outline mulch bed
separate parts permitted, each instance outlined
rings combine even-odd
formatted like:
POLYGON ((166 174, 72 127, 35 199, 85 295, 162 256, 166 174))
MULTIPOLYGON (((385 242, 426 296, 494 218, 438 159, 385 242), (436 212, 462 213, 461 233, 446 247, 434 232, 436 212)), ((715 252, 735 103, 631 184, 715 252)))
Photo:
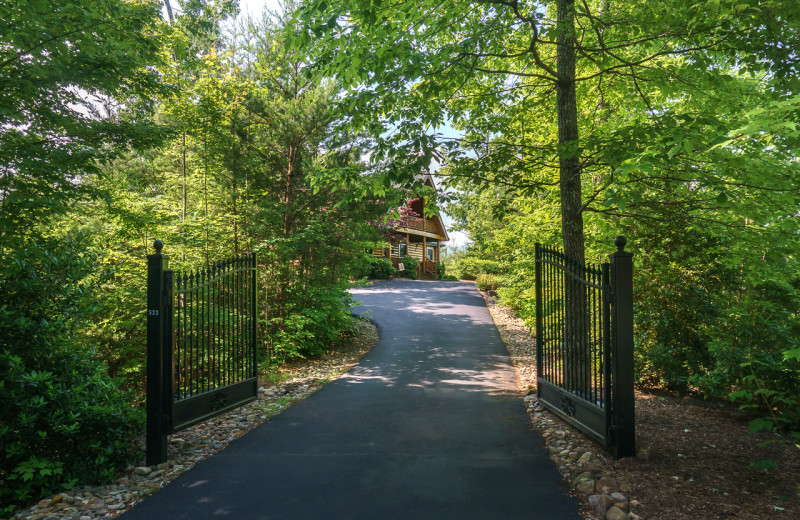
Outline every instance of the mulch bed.
POLYGON ((638 457, 611 462, 608 467, 618 480, 628 482, 632 490, 631 495, 639 498, 641 504, 636 513, 644 518, 695 519, 800 519, 800 449, 768 433, 749 434, 746 416, 727 403, 705 401, 696 397, 679 397, 659 390, 637 393, 636 409, 638 457), (751 468, 750 463, 768 458, 776 459, 777 468, 768 470, 751 468))

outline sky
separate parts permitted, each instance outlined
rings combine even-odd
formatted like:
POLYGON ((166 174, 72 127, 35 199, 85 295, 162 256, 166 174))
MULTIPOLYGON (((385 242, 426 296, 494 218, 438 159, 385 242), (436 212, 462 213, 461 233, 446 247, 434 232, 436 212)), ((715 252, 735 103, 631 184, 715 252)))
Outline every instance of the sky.
POLYGON ((260 15, 265 6, 273 10, 277 8, 280 3, 276 0, 240 0, 240 9, 242 14, 246 14, 248 13, 255 16, 260 15))

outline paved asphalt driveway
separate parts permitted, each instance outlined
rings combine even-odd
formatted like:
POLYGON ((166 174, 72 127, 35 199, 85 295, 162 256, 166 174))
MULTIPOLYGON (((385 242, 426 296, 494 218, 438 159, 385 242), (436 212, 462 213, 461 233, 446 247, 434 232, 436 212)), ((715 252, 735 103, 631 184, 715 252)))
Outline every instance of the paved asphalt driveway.
POLYGON ((531 519, 556 520, 580 518, 577 501, 567 496, 567 489, 545 451, 543 441, 532 432, 518 391, 509 357, 480 295, 471 284, 453 282, 391 281, 353 291, 355 299, 364 302, 355 312, 367 315, 379 325, 381 340, 350 372, 233 443, 229 447, 196 466, 128 512, 122 519, 271 519, 456 520, 531 519))

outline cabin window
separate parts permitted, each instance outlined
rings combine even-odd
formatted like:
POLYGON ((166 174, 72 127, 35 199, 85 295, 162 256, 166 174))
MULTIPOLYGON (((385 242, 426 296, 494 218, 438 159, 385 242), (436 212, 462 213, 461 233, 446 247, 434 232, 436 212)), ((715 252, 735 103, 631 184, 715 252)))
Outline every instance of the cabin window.
POLYGON ((407 252, 407 244, 403 243, 399 243, 399 256, 400 258, 404 258, 406 256, 407 252))
POLYGON ((434 248, 432 247, 427 247, 427 256, 429 261, 434 262, 434 248))

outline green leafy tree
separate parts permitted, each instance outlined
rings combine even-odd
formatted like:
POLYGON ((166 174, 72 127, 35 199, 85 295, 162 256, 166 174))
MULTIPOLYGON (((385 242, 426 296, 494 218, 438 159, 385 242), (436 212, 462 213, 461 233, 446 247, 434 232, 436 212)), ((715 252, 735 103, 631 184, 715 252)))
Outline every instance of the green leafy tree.
POLYGON ((106 238, 102 302, 90 334, 116 373, 126 376, 131 385, 141 385, 144 352, 141 347, 143 294, 139 281, 145 257, 155 237, 164 240, 173 268, 195 268, 233 253, 256 251, 260 260, 262 334, 271 363, 324 351, 350 326, 349 299, 345 289, 364 261, 362 250, 379 235, 368 223, 384 216, 395 191, 375 183, 361 163, 367 141, 340 129, 343 120, 332 110, 333 84, 321 78, 305 78, 303 72, 309 65, 302 51, 285 49, 281 14, 233 25, 228 31, 183 19, 210 14, 175 13, 167 63, 161 73, 178 93, 160 98, 159 120, 175 130, 172 141, 160 148, 128 154, 109 165, 92 183, 95 188, 108 194, 108 203, 95 203, 82 208, 90 212, 90 232, 106 238), (201 26, 204 34, 218 35, 208 40, 195 36, 201 26), (193 47, 193 56, 181 60, 181 51, 193 47))
POLYGON ((88 2, 35 0, 31 2, 5 2, 0 7, 0 184, 0 364, 4 375, 0 387, 3 415, 0 421, 0 481, 0 507, 9 510, 17 503, 68 487, 80 479, 91 481, 107 479, 132 456, 132 442, 140 425, 138 411, 130 407, 130 397, 120 391, 84 340, 85 323, 94 311, 97 285, 93 267, 97 247, 83 234, 65 234, 62 218, 85 201, 103 196, 90 181, 107 162, 127 150, 148 147, 163 140, 163 132, 152 122, 149 98, 163 88, 154 67, 158 63, 162 31, 158 2, 98 0, 88 2))
POLYGON ((157 74, 150 66, 156 63, 158 51, 158 4, 154 2, 122 2, 118 0, 98 0, 86 3, 64 0, 3 3, 0 9, 3 30, 0 42, 0 77, 4 94, 0 99, 0 241, 5 247, 27 235, 32 223, 67 209, 87 187, 80 181, 89 173, 97 172, 99 164, 128 145, 147 146, 160 139, 160 132, 155 131, 138 99, 156 92, 159 87, 157 74), (103 117, 102 102, 129 104, 124 118, 103 117))
POLYGON ((304 72, 310 65, 303 50, 287 49, 284 43, 285 18, 277 15, 249 24, 242 40, 238 62, 250 85, 242 106, 241 121, 247 128, 240 135, 249 174, 250 189, 259 195, 252 201, 246 232, 255 250, 259 251, 264 265, 266 336, 270 342, 273 359, 278 361, 295 356, 304 356, 326 350, 349 322, 349 297, 345 290, 351 277, 356 276, 357 262, 365 245, 377 239, 377 231, 367 224, 384 211, 384 205, 363 198, 371 192, 369 179, 360 164, 364 141, 336 129, 342 124, 332 107, 335 85, 321 77, 309 77, 304 72))
MULTIPOLYGON (((624 233, 641 253, 638 340, 648 374, 673 387, 695 387, 717 395, 748 386, 739 396, 782 395, 781 413, 788 413, 795 399, 777 374, 794 377, 792 333, 776 334, 775 330, 795 331, 798 315, 789 303, 798 279, 795 264, 798 200, 796 53, 792 51, 800 23, 796 2, 747 1, 655 2, 530 2, 524 1, 380 3, 307 1, 299 19, 296 42, 314 44, 320 65, 349 87, 342 103, 355 125, 375 135, 377 166, 412 156, 429 159, 440 153, 447 166, 443 173, 466 194, 455 199, 476 235, 475 253, 503 262, 522 286, 531 269, 529 247, 515 236, 542 237, 536 226, 553 231, 552 216, 559 215, 557 233, 568 254, 581 259, 603 255, 609 235, 624 233), (771 348, 748 333, 742 315, 769 317, 760 326, 771 348), (457 140, 439 130, 447 122, 464 133, 457 140), (675 295, 668 301, 674 312, 664 312, 665 294, 675 295), (757 381, 768 388, 755 395, 757 381)), ((387 168, 387 177, 402 178, 404 170, 387 168)), ((522 307, 531 297, 518 290, 522 307)))
MULTIPOLYGON (((608 179, 587 197, 582 194, 584 176, 604 166, 616 168, 625 139, 608 140, 608 115, 620 111, 635 114, 650 109, 650 120, 658 121, 661 108, 649 98, 657 88, 669 104, 682 81, 708 96, 727 77, 731 66, 762 72, 772 66, 768 54, 730 33, 759 30, 764 20, 796 22, 794 13, 782 3, 687 2, 682 4, 645 2, 621 4, 564 0, 540 2, 488 0, 479 2, 427 2, 367 5, 360 2, 307 2, 301 12, 297 43, 315 43, 320 65, 339 78, 352 93, 345 101, 356 123, 378 135, 378 159, 389 154, 396 158, 418 151, 430 160, 434 148, 451 151, 455 159, 484 145, 488 151, 477 162, 471 154, 453 174, 471 177, 477 181, 531 188, 558 186, 562 213, 562 233, 566 252, 579 259, 583 257, 582 213, 608 186, 608 179), (448 119, 467 134, 464 139, 454 143, 434 132, 448 119), (718 51, 726 53, 722 67, 702 67, 718 51), (736 61, 746 52, 755 52, 756 56, 736 61), (704 8, 704 16, 690 14, 704 8), (633 111, 623 105, 634 101, 633 111)), ((778 48, 774 37, 762 30, 758 32, 768 50, 778 48)), ((673 127, 667 131, 680 142, 687 140, 673 127)))

